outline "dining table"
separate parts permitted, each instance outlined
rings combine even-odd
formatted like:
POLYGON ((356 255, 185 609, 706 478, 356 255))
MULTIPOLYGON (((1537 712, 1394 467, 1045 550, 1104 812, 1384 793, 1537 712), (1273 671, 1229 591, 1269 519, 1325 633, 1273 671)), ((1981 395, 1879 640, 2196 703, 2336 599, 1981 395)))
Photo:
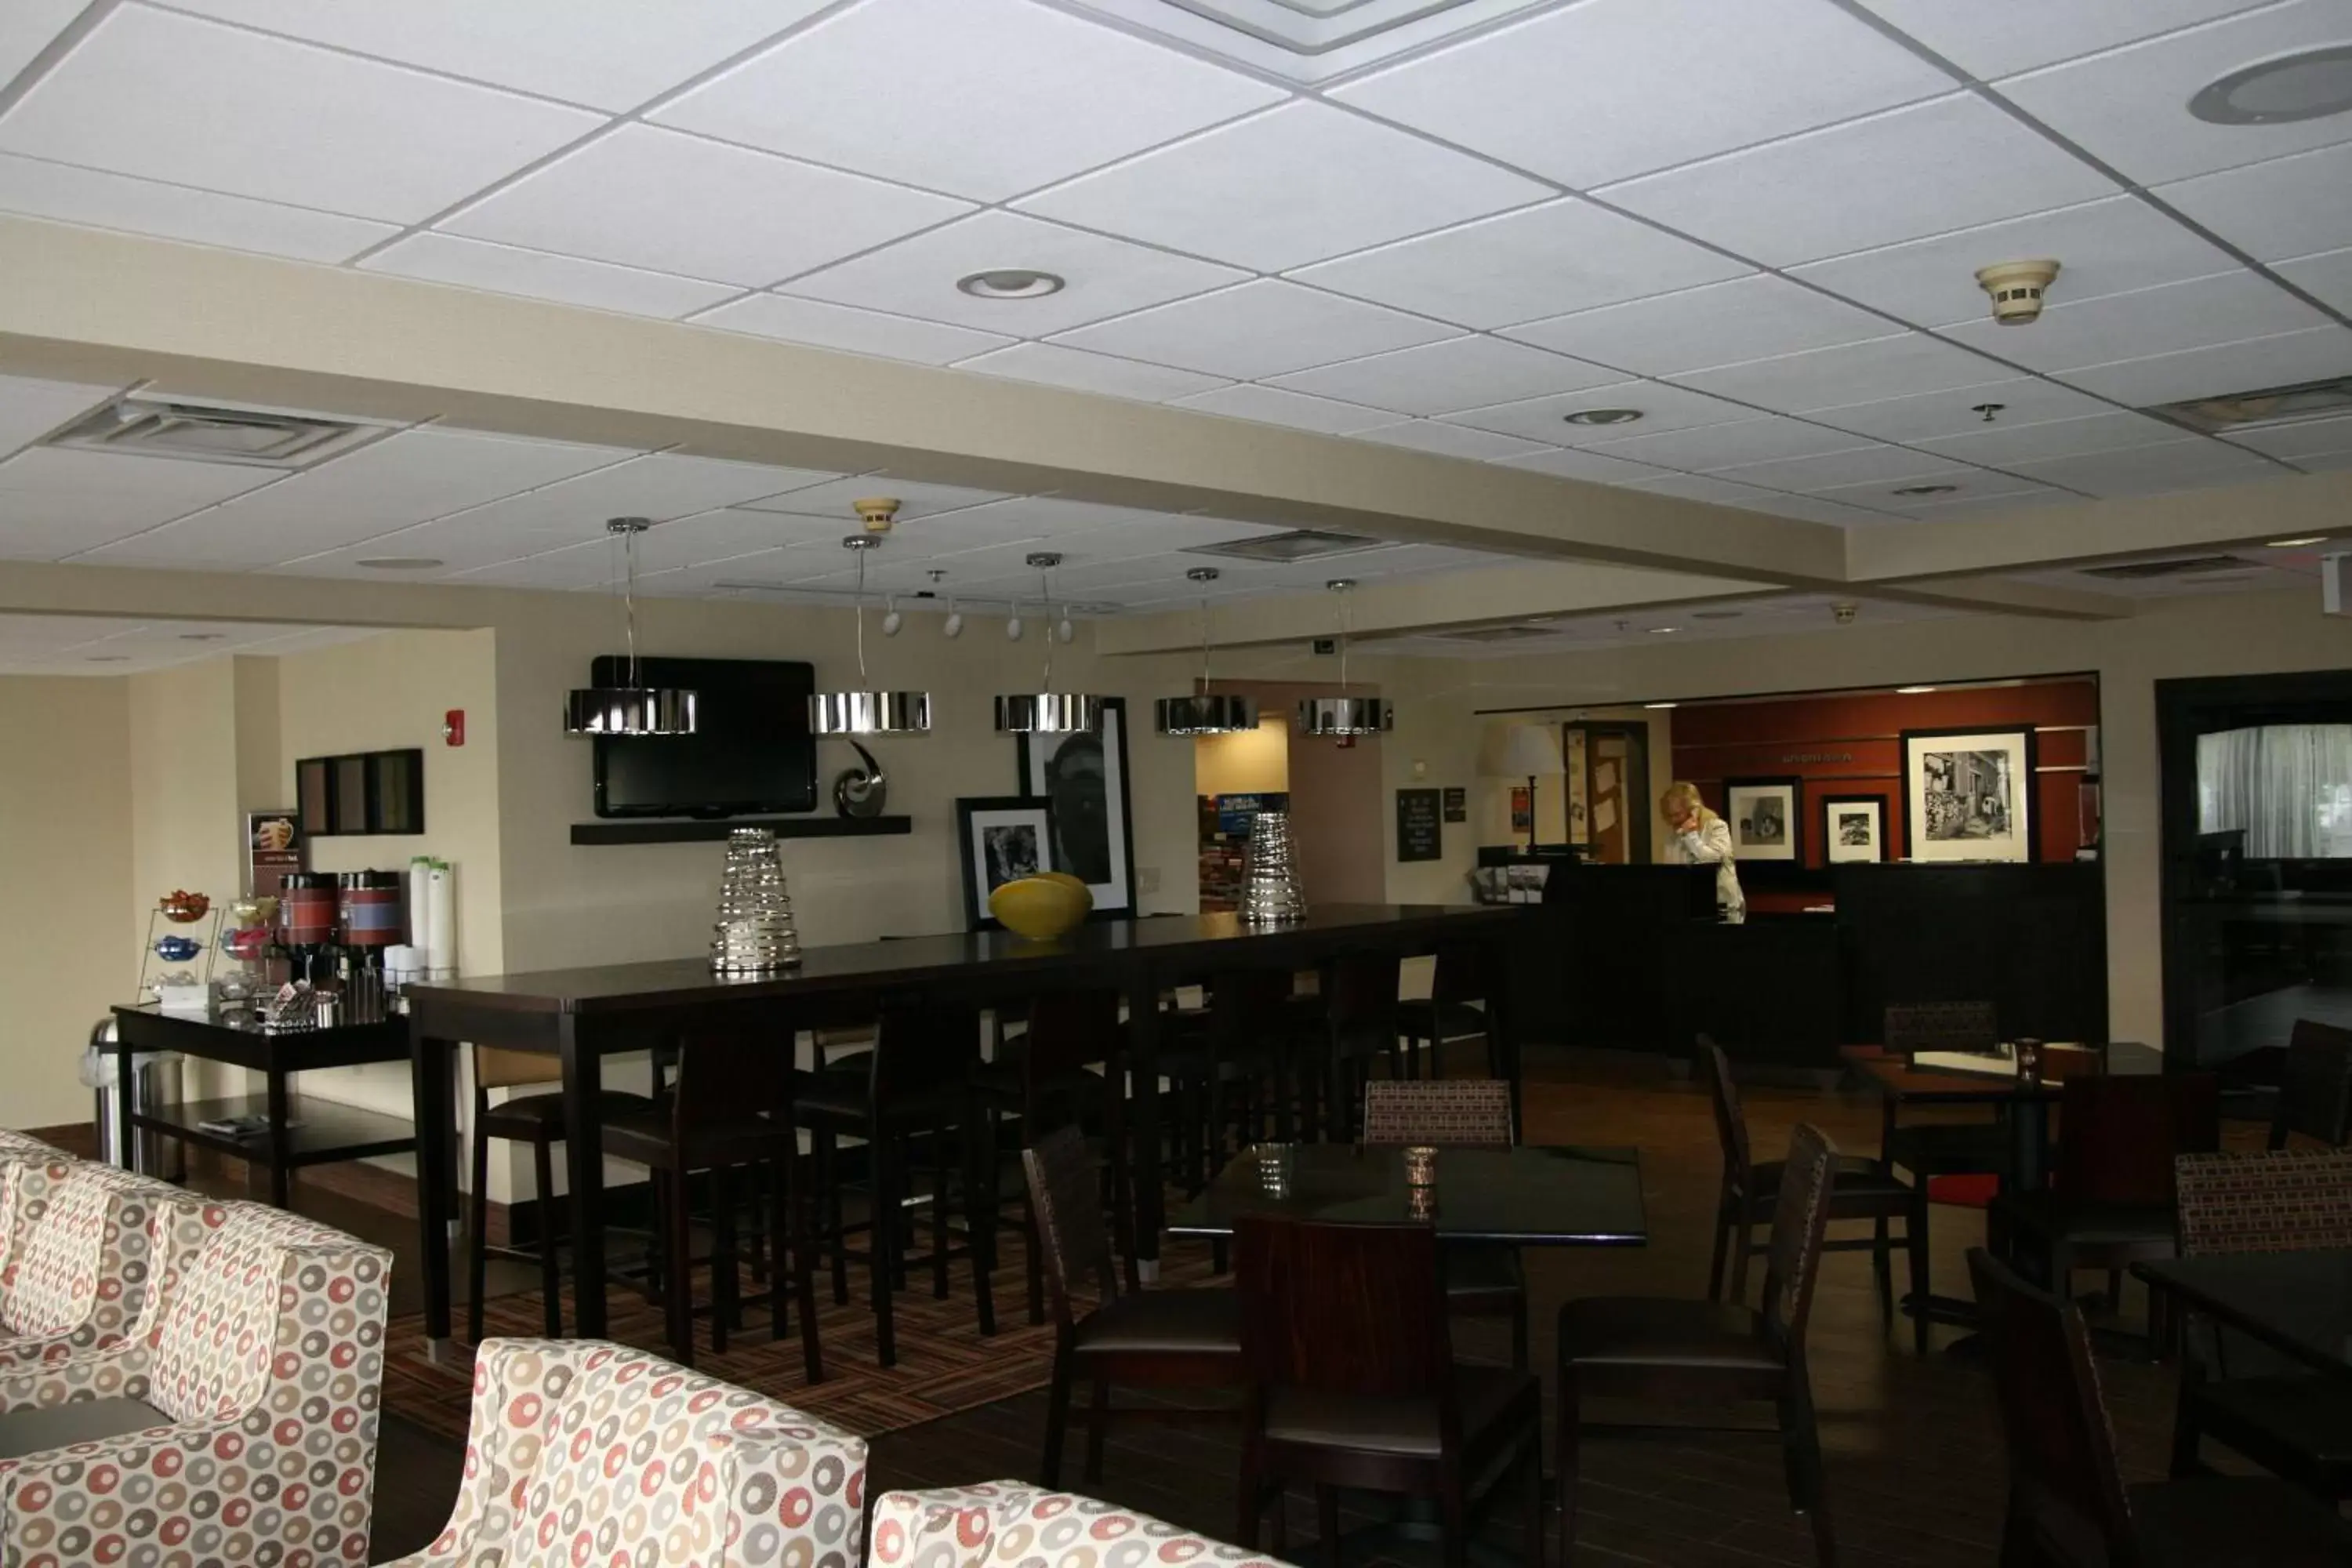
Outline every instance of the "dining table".
MULTIPOLYGON (((1032 941, 1003 931, 981 931, 805 948, 794 966, 760 974, 715 973, 705 959, 681 959, 435 981, 406 987, 419 1168, 418 1203, 426 1339, 436 1360, 449 1354, 452 1285, 448 1238, 457 1210, 457 1047, 462 1043, 552 1056, 560 1065, 576 1331, 587 1339, 605 1333, 605 1196, 600 1110, 605 1058, 705 1037, 767 1040, 790 1059, 801 1029, 838 1022, 845 1012, 923 1005, 987 1006, 1072 987, 1117 987, 1123 994, 1131 1109, 1127 1121, 1139 1173, 1160 1170, 1160 1087, 1157 1065, 1165 995, 1212 974, 1248 969, 1320 970, 1347 954, 1420 954, 1457 947, 1491 947, 1499 958, 1527 909, 1516 906, 1329 904, 1283 924, 1251 924, 1231 912, 1097 919, 1053 941, 1032 941)), ((1144 1277, 1155 1276, 1165 1209, 1160 1182, 1134 1182, 1137 1250, 1144 1277)), ((1487 998, 1497 1073, 1512 1084, 1514 1126, 1518 1122, 1520 1074, 1506 996, 1487 998)))
POLYGON ((1239 1218, 1261 1215, 1339 1224, 1432 1223, 1440 1243, 1504 1243, 1520 1246, 1633 1247, 1646 1245, 1648 1236, 1639 1150, 1629 1146, 1402 1147, 1328 1142, 1256 1144, 1228 1162, 1208 1185, 1169 1218, 1170 1234, 1220 1239, 1231 1237, 1239 1218))
MULTIPOLYGON (((2252 1338, 2284 1356, 2326 1373, 2352 1380, 2352 1248, 2290 1252, 2223 1254, 2147 1261, 2133 1265, 2133 1272, 2153 1289, 2168 1293, 2176 1302, 2252 1338)), ((2352 1383, 2347 1383, 2346 1397, 2352 1400, 2352 1383)))

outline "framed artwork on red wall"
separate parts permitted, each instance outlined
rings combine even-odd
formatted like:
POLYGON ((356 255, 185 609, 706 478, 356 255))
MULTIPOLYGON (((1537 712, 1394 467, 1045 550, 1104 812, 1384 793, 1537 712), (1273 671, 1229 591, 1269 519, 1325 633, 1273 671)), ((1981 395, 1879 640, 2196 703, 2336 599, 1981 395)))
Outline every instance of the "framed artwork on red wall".
POLYGON ((1885 859, 1885 797, 1874 795, 1839 795, 1822 797, 1821 841, 1826 864, 1880 863, 1885 859))
POLYGON ((2035 735, 2030 728, 1989 731, 1903 730, 1906 850, 1912 861, 1953 863, 1974 861, 2029 862, 2034 859, 2033 833, 2035 735))
POLYGON ((1801 781, 1793 775, 1778 777, 1726 779, 1726 817, 1730 828, 1736 858, 1740 861, 1803 863, 1801 805, 1801 781))

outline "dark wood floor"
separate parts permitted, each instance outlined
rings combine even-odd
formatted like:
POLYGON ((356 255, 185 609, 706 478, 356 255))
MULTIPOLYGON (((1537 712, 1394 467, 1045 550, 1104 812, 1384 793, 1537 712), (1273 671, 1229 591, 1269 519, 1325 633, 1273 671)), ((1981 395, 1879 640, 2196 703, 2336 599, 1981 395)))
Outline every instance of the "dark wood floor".
MULTIPOLYGON (((1969 1359, 1945 1352, 1958 1333, 1937 1329, 1937 1354, 1913 1356, 1907 1321, 1891 1335, 1880 1328, 1866 1253, 1826 1258, 1809 1343, 1842 1562, 1851 1568, 1971 1568, 1993 1563, 2004 1489, 1989 1383, 1969 1359)), ((1640 1250, 1529 1253, 1537 1366, 1549 1364, 1552 1316, 1571 1296, 1702 1294, 1718 1155, 1704 1093, 1666 1079, 1654 1063, 1531 1065, 1527 1130, 1530 1142, 1634 1143, 1643 1149, 1652 1245, 1640 1250)), ((1575 1568, 1642 1564, 1695 1568, 1748 1568, 1813 1562, 1810 1534, 1787 1510, 1780 1451, 1773 1436, 1668 1436, 1661 1439, 1586 1444, 1575 1568)), ((1102 1481, 1082 1486, 1074 1459, 1064 1483, 1224 1539, 1234 1536, 1236 1443, 1229 1429, 1141 1426, 1113 1439, 1102 1481)), ((879 1437, 872 1447, 872 1489, 937 1486, 1034 1474, 1043 1429, 1044 1396, 1031 1394, 879 1437)), ((374 1553, 380 1561, 425 1545, 447 1517, 463 1458, 455 1447, 398 1421, 387 1421, 380 1469, 374 1553)), ((1796 1121, 1815 1121, 1849 1152, 1875 1148, 1877 1106, 1864 1094, 1756 1089, 1747 1098, 1758 1154, 1777 1154, 1796 1121)), ((2129 1478, 2160 1475, 2173 1386, 2168 1370, 2117 1361, 2102 1368, 2129 1478)), ((1979 1215, 1938 1208, 1933 1275, 1939 1292, 1967 1294, 1963 1251, 1982 1235, 1979 1215)), ((321 1198, 316 1212, 411 1251, 413 1227, 321 1198)), ((1311 1558, 1312 1501, 1291 1500, 1291 1554, 1311 1558)), ((1507 1505, 1484 1539, 1499 1552, 1524 1558, 1507 1505)), ((1482 1355, 1500 1351, 1494 1337, 1467 1334, 1464 1350, 1482 1355)), ((2127 1286, 2121 1318, 2139 1322, 2145 1302, 2127 1286)))

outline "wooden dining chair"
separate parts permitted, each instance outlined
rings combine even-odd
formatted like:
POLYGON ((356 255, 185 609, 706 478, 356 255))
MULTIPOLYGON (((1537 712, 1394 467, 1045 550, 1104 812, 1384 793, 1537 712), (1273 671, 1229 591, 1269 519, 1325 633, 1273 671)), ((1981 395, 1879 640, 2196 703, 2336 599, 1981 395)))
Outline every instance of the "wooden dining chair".
POLYGON ((1590 1298, 1565 1302, 1559 1316, 1559 1431, 1557 1456, 1561 1561, 1573 1562, 1580 1446, 1586 1434, 1658 1430, 1657 1426, 1585 1422, 1582 1403, 1591 1398, 1659 1400, 1699 1405, 1747 1401, 1772 1403, 1784 1449, 1790 1505, 1808 1519, 1822 1568, 1833 1568, 1836 1558, 1805 1352, 1806 1333, 1838 1159, 1833 1144, 1814 1127, 1801 1123, 1794 1130, 1776 1197, 1760 1310, 1735 1303, 1679 1299, 1590 1298))
MULTIPOLYGON (((1496 1079, 1444 1079, 1440 1080, 1376 1080, 1365 1085, 1362 1142, 1368 1146, 1509 1148, 1514 1144, 1509 1084, 1496 1079)), ((1441 1270, 1449 1310, 1465 1315, 1508 1317, 1512 1331, 1513 1366, 1524 1370, 1528 1362, 1528 1327, 1525 1275, 1517 1247, 1503 1243, 1453 1242, 1441 1248, 1441 1270)))
MULTIPOLYGON (((1740 1096, 1725 1052, 1708 1036, 1697 1039, 1697 1062, 1708 1082, 1723 1161, 1707 1298, 1724 1300, 1726 1264, 1729 1264, 1730 1300, 1745 1302, 1748 1258, 1768 1252, 1770 1242, 1754 1239, 1755 1227, 1772 1222, 1786 1169, 1784 1162, 1754 1162, 1740 1096)), ((1904 1225, 1910 1291, 1916 1304, 1924 1305, 1928 1293, 1925 1183, 1905 1183, 1879 1161, 1840 1154, 1833 1164, 1830 1221, 1869 1220, 1874 1225, 1872 1237, 1823 1240, 1822 1251, 1870 1251, 1884 1321, 1892 1328, 1895 1319, 1890 1220, 1900 1219, 1904 1225)), ((1919 1354, 1927 1352, 1928 1315, 1915 1305, 1915 1344, 1919 1354)))
POLYGON ((1492 985, 1489 976, 1492 964, 1486 948, 1473 944, 1454 944, 1440 948, 1435 955, 1430 996, 1404 1001, 1400 1006, 1400 1024, 1404 1041, 1405 1077, 1421 1077, 1420 1052, 1426 1047, 1429 1063, 1426 1076, 1433 1079, 1444 1077, 1444 1047, 1456 1041, 1476 1038, 1486 1046, 1488 1075, 1497 1074, 1492 1046, 1491 1023, 1486 1009, 1492 985))
POLYGON ((2004 1433, 2010 1484, 2000 1562, 2005 1568, 2339 1568, 2352 1558, 2352 1527, 2284 1482, 2264 1478, 2209 1477, 2128 1486, 2122 1479, 2085 1324, 2074 1304, 2033 1288, 1981 1247, 1968 1254, 2004 1433))
MULTIPOLYGON (((2207 1436, 2326 1500, 2352 1498, 2352 1403, 2341 1380, 2321 1374, 2241 1334, 2192 1318, 2184 1327, 2182 1373, 2178 1390, 2171 1473, 2177 1478, 2201 1473, 2200 1440, 2207 1436)), ((2176 1160, 2180 1257, 2190 1258, 2352 1248, 2352 1151, 2185 1153, 2176 1160)))
MULTIPOLYGON (((1400 1005, 1401 958, 1393 952, 1345 953, 1328 965, 1322 980, 1323 1031, 1300 1047, 1307 1064, 1300 1075, 1303 1088, 1311 1089, 1319 1109, 1323 1136, 1334 1142, 1350 1142, 1365 1087, 1373 1080, 1375 1064, 1384 1064, 1391 1078, 1402 1078, 1400 1005)), ((1311 1132, 1318 1121, 1313 1112, 1302 1110, 1302 1119, 1311 1132)))
POLYGON ((1112 1233, 1104 1208, 1102 1170, 1080 1129, 1065 1125, 1031 1142, 1021 1154, 1053 1311, 1055 1342, 1040 1484, 1057 1489, 1074 1390, 1081 1382, 1089 1385, 1086 1480, 1099 1481, 1108 1427, 1117 1421, 1233 1421, 1234 1406, 1207 1410, 1172 1405, 1115 1406, 1110 1400, 1115 1386, 1238 1390, 1244 1386, 1237 1299, 1230 1288, 1139 1289, 1125 1287, 1113 1258, 1112 1233))
POLYGON ((1244 1215, 1236 1226, 1234 1252, 1244 1358, 1251 1385, 1244 1427, 1236 1542, 1254 1551, 1264 1515, 1289 1481, 1313 1486, 1327 1568, 1339 1568, 1339 1492, 1343 1488, 1434 1499, 1444 1523, 1443 1561, 1451 1568, 1465 1563, 1475 1513, 1500 1495, 1507 1478, 1518 1477, 1530 1560, 1541 1561, 1540 1384, 1523 1371, 1454 1362, 1440 1284, 1436 1237, 1427 1225, 1357 1226, 1244 1215))
POLYGON ((2285 1150, 2297 1136, 2336 1149, 2352 1142, 2352 1030, 2302 1018, 2294 1025, 2288 1043, 2268 1146, 2271 1150, 2285 1150))

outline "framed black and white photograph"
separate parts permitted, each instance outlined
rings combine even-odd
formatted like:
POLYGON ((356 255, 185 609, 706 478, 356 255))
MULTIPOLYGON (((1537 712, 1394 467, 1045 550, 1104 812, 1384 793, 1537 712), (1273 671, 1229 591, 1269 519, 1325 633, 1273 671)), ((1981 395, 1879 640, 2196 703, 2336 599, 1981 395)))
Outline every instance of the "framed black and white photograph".
POLYGON ((1093 895, 1095 916, 1134 912, 1132 827, 1123 697, 1104 698, 1098 732, 1019 737, 1020 777, 1025 797, 1052 804, 1055 836, 1052 867, 1085 880, 1093 895))
POLYGON ((957 805, 967 930, 1002 929, 988 909, 990 895, 1005 882, 1058 868, 1054 856, 1054 813, 1050 802, 1014 796, 959 798, 957 805))
POLYGON ((1906 797, 1906 853, 1914 861, 1953 863, 1974 861, 2023 862, 2032 860, 2033 731, 2021 728, 1995 731, 1902 731, 1906 797))
POLYGON ((1746 862, 1802 861, 1800 808, 1801 780, 1791 777, 1727 779, 1725 817, 1730 828, 1736 859, 1746 862))
POLYGON ((1880 863, 1885 859, 1885 800, 1881 795, 1825 795, 1822 801, 1822 840, 1826 864, 1880 863))

